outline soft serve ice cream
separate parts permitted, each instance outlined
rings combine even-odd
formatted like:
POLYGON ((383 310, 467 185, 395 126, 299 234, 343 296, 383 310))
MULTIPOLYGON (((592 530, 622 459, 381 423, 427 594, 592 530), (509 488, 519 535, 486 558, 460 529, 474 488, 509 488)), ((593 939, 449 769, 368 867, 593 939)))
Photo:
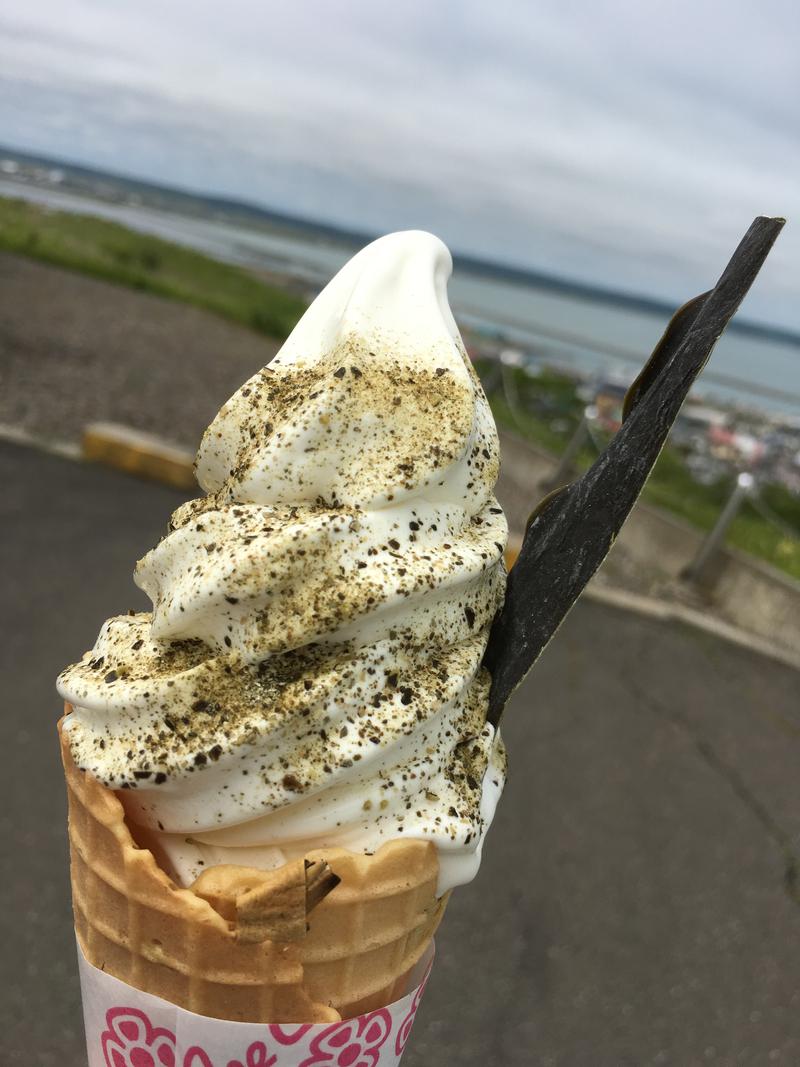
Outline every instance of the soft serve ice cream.
POLYGON ((448 306, 446 287, 452 264, 446 246, 429 234, 405 231, 376 241, 353 258, 314 301, 276 357, 228 400, 202 438, 195 470, 206 495, 177 509, 164 540, 138 563, 134 579, 153 601, 153 614, 129 614, 105 622, 93 650, 59 677, 59 691, 74 708, 64 723, 74 762, 121 795, 133 832, 175 880, 186 886, 211 865, 227 862, 270 869, 313 849, 335 845, 366 853, 397 837, 432 840, 438 848, 441 892, 472 879, 504 780, 505 756, 499 735, 485 722, 489 678, 480 667, 490 624, 504 596, 506 523, 493 493, 499 465, 497 431, 448 306))

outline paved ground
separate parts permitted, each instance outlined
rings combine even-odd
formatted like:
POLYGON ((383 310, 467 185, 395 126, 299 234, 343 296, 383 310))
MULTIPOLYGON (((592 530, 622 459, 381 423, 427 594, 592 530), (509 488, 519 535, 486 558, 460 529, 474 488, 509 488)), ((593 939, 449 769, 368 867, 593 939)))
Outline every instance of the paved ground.
MULTIPOLYGON (((586 602, 576 608, 506 716, 505 731, 511 755, 511 779, 476 883, 456 894, 439 939, 439 958, 405 1063, 410 1067, 548 1065, 586 1067, 796 1064, 800 1062, 800 909, 797 894, 800 831, 798 678, 790 670, 701 634, 586 602)), ((54 727, 59 709, 52 682, 59 669, 89 646, 105 616, 143 603, 130 578, 134 560, 156 541, 180 496, 168 489, 7 444, 0 444, 0 502, 5 568, 0 653, 6 686, 6 755, 0 800, 0 829, 8 873, 0 882, 1 958, 0 1063, 68 1067, 85 1064, 68 896, 63 792, 54 727)))
POLYGON ((42 436, 65 440, 77 440, 86 421, 117 421, 195 448, 203 431, 226 398, 275 355, 277 343, 203 310, 0 252, 0 421, 42 436))

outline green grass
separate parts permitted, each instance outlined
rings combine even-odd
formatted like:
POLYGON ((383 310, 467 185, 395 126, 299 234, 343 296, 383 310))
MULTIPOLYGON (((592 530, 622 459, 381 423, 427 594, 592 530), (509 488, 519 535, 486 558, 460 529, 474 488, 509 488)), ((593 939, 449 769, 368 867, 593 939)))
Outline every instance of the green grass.
MULTIPOLYGON (((733 487, 733 477, 722 479, 710 486, 702 486, 694 481, 681 456, 675 449, 664 448, 643 492, 644 499, 681 517, 703 530, 711 530, 733 487)), ((790 537, 788 532, 768 521, 747 500, 729 528, 725 543, 762 559, 800 580, 800 537, 790 537)), ((766 504, 779 501, 781 510, 771 508, 791 529, 800 529, 800 503, 780 486, 765 486, 759 491, 766 504)))
MULTIPOLYGON (((574 394, 574 383, 564 376, 548 371, 532 379, 519 370, 506 370, 506 390, 490 364, 478 362, 476 366, 484 381, 495 418, 499 426, 516 432, 549 451, 558 454, 562 452, 580 420, 583 405, 574 394)), ((791 533, 800 530, 800 500, 781 486, 767 485, 760 488, 760 499, 784 526, 767 521, 750 501, 745 502, 729 530, 726 543, 762 559, 795 578, 800 579, 800 537, 791 533)), ((679 450, 667 446, 662 452, 643 491, 643 499, 687 521, 702 530, 711 530, 732 490, 733 475, 708 486, 700 485, 693 478, 679 450)), ((585 470, 597 455, 596 449, 586 448, 581 451, 576 466, 585 470)))
POLYGON ((496 393, 488 394, 493 414, 498 425, 515 432, 548 451, 560 454, 577 426, 578 419, 567 418, 563 420, 567 428, 553 428, 553 423, 562 421, 558 419, 546 419, 529 411, 512 406, 504 395, 496 393))
POLYGON ((22 201, 0 198, 0 249, 33 258, 106 280, 204 308, 261 333, 280 339, 286 337, 305 308, 304 302, 296 296, 266 284, 247 271, 155 237, 134 232, 119 224, 91 217, 54 211, 22 201))

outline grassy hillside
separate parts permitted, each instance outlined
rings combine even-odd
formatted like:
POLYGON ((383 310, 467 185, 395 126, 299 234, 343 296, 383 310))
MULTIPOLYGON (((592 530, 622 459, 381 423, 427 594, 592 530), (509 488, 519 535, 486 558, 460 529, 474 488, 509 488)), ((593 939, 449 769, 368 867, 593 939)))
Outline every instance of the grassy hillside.
POLYGON ((27 256, 96 277, 202 307, 264 334, 281 339, 286 337, 305 308, 303 301, 291 294, 265 284, 250 272, 158 238, 134 232, 121 225, 101 219, 55 211, 22 201, 0 198, 0 249, 27 256))

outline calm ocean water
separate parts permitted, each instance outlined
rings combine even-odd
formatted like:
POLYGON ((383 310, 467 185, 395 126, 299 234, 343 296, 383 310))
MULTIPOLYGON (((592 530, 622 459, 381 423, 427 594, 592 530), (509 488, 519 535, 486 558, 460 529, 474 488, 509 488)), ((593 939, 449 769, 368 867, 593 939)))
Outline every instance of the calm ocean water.
MULTIPOLYGON (((542 354, 543 358, 584 371, 632 380, 662 332, 666 321, 662 315, 624 308, 457 270, 448 289, 455 315, 463 323, 503 335, 542 354)), ((304 281, 312 288, 320 288, 351 255, 353 248, 327 240, 244 229, 220 222, 167 213, 140 206, 108 203, 49 188, 40 188, 0 179, 0 195, 23 197, 58 209, 99 216, 191 247, 218 258, 257 269, 279 271, 304 281)), ((770 410, 800 415, 800 346, 727 332, 718 345, 696 391, 709 399, 737 400, 770 410)))

